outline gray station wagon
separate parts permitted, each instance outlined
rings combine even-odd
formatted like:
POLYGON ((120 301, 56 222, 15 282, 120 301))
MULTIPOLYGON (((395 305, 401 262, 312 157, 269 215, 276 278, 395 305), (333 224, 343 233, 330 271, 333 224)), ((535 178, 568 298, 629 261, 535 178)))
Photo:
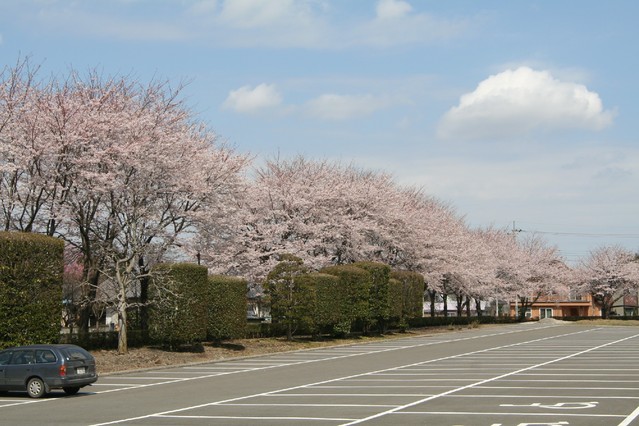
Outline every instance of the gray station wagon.
POLYGON ((97 381, 95 361, 92 355, 81 347, 74 345, 64 344, 62 345, 33 345, 9 348, 0 352, 0 391, 26 391, 30 397, 37 398, 41 397, 53 389, 63 389, 67 395, 75 395, 81 388, 97 381))

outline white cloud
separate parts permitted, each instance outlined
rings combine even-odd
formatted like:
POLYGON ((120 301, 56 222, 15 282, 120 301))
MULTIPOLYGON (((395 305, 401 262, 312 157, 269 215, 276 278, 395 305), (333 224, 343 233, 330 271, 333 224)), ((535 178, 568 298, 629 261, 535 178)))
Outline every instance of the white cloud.
POLYGON ((314 0, 228 0, 222 1, 202 0, 189 8, 183 16, 182 25, 187 26, 194 37, 222 46, 247 47, 263 46, 278 48, 326 46, 331 31, 327 27, 323 19, 322 4, 314 0))
POLYGON ((415 10, 407 0, 381 0, 369 5, 374 8, 374 16, 363 19, 341 3, 322 0, 204 0, 165 2, 158 8, 152 0, 119 0, 115 2, 76 2, 50 1, 41 2, 38 13, 24 12, 23 19, 37 27, 75 35, 133 40, 174 41, 199 41, 217 46, 234 47, 306 48, 319 49, 342 49, 362 46, 389 47, 406 44, 426 44, 463 35, 476 18, 452 19, 415 10))
POLYGON ((292 0, 271 0, 267 1, 259 0, 226 0, 222 6, 220 18, 234 27, 245 28, 265 27, 290 22, 291 20, 308 18, 308 12, 304 7, 300 7, 300 3, 292 0))
POLYGON ((334 120, 344 120, 368 115, 389 105, 389 101, 384 99, 375 97, 371 95, 348 95, 324 94, 308 102, 307 109, 310 114, 321 119, 334 120))
POLYGON ((361 45, 379 47, 389 47, 407 44, 427 44, 435 41, 458 37, 466 32, 471 25, 472 19, 448 19, 423 12, 414 12, 412 5, 403 0, 380 0, 376 6, 376 17, 372 20, 355 25, 350 31, 346 31, 342 38, 344 43, 355 46, 361 45))
POLYGON ((380 19, 391 19, 404 17, 407 14, 412 11, 412 6, 408 3, 404 1, 400 0, 380 0, 377 4, 376 8, 377 18, 380 19))
POLYGON ((488 78, 480 83, 474 91, 463 95, 458 106, 451 108, 440 121, 438 132, 439 137, 446 139, 491 139, 519 136, 535 131, 549 131, 561 129, 575 129, 600 130, 612 124, 614 112, 604 110, 601 100, 598 94, 587 89, 584 85, 557 80, 547 71, 537 71, 527 67, 521 67, 514 70, 508 70, 488 78))
POLYGON ((281 104, 282 98, 276 89, 274 85, 269 85, 264 83, 252 88, 249 86, 244 86, 236 90, 231 90, 223 105, 224 108, 233 110, 242 113, 251 113, 266 109, 275 107, 281 104))

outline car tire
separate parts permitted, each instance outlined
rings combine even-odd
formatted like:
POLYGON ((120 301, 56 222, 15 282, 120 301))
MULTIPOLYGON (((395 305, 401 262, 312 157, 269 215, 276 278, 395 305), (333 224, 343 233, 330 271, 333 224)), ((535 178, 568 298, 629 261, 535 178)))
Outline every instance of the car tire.
POLYGON ((80 389, 80 387, 63 387, 63 391, 67 394, 65 395, 74 395, 78 393, 80 389))
POLYGON ((32 398, 38 398, 43 397, 46 393, 46 389, 44 381, 38 377, 34 377, 29 380, 27 384, 27 391, 28 395, 32 398))

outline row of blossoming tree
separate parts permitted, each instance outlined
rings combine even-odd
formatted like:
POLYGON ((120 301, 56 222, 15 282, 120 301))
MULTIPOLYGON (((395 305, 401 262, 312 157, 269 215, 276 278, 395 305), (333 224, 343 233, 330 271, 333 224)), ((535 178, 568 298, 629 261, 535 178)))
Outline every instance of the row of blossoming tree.
POLYGON ((80 330, 86 332, 93 303, 106 295, 119 314, 119 351, 127 351, 126 324, 132 288, 139 289, 139 302, 144 310, 154 263, 200 258, 212 272, 243 276, 256 285, 262 282, 284 253, 299 257, 311 269, 360 261, 383 262, 398 270, 422 273, 429 292, 456 295, 458 300, 520 299, 524 307, 540 295, 564 291, 571 284, 595 295, 607 314, 617 296, 636 288, 639 277, 633 255, 617 247, 596 250, 581 268, 569 269, 557 251, 535 235, 521 240, 502 228, 471 229, 453 207, 425 193, 422 189, 400 185, 388 173, 364 170, 356 166, 303 158, 273 159, 251 169, 251 156, 237 152, 200 123, 181 98, 182 86, 174 87, 167 81, 144 83, 128 76, 104 77, 94 70, 83 76, 72 70, 64 77, 39 78, 38 68, 25 58, 0 73, 0 218, 2 230, 43 233, 66 240, 70 268, 80 284, 78 319, 80 330))

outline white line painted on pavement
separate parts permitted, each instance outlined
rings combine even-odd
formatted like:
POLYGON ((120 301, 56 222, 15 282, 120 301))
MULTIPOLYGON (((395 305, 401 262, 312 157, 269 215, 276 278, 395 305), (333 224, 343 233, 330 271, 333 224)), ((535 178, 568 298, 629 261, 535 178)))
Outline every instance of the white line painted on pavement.
MULTIPOLYGON (((489 379, 448 391, 407 404, 352 422, 346 424, 345 426, 357 424, 403 410, 450 394, 482 385, 482 384, 491 382, 505 378, 522 372, 531 370, 538 367, 568 359, 591 352, 598 349, 606 347, 629 340, 634 338, 639 337, 639 334, 627 337, 578 352, 571 355, 565 356, 559 358, 505 374, 489 379)), ((548 339, 539 339, 543 341, 548 339)))
MULTIPOLYGON (((519 343, 506 345, 444 357, 423 362, 414 363, 402 366, 370 372, 353 375, 319 382, 261 393, 233 398, 171 410, 140 416, 122 419, 101 423, 97 423, 91 426, 102 426, 126 422, 170 415, 184 411, 200 408, 226 404, 260 396, 267 396, 272 394, 313 387, 321 387, 320 385, 351 379, 387 371, 399 370, 403 368, 434 363, 439 361, 453 359, 490 351, 543 341, 586 333, 597 329, 589 329, 576 332, 568 333, 561 335, 541 338, 519 343)), ((434 395, 434 397, 442 396, 451 392, 451 391, 434 395)), ((383 414, 393 412, 396 410, 386 410, 383 414)), ((486 380, 476 383, 479 384, 488 382, 491 380, 486 380)), ((473 386, 465 386, 456 390, 472 387, 473 386)), ((419 400, 422 401, 432 399, 432 397, 419 400)), ((409 407, 413 405, 409 404, 402 407, 409 407)), ((528 369, 521 369, 517 371, 525 371, 528 369)), ((546 362, 539 365, 544 365, 550 362, 546 362)), ((508 375, 502 375, 498 377, 504 377, 508 375)), ((355 421, 354 425, 361 421, 355 421)), ((451 341, 458 341, 457 338, 451 341)))

